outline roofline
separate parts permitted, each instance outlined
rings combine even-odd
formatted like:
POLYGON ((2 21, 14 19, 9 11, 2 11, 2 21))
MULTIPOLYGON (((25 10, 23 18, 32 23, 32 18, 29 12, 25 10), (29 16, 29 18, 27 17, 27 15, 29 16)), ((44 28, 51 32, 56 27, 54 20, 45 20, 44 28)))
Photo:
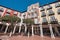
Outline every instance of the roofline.
MULTIPOLYGON (((27 10, 26 10, 22 12, 15 10, 11 8, 9 8, 5 6, 0 5, 2 7, 8 8, 8 9, 16 11, 22 13, 27 12, 27 10)), ((48 4, 42 5, 44 6, 38 6, 41 7, 51 4, 58 2, 60 2, 60 1, 56 1, 48 4)))
POLYGON ((51 4, 55 3, 60 2, 60 1, 56 1, 48 4, 46 4, 42 6, 39 7, 41 7, 51 4))
POLYGON ((8 7, 0 5, 2 7, 12 10, 16 11, 21 13, 21 12, 8 7))

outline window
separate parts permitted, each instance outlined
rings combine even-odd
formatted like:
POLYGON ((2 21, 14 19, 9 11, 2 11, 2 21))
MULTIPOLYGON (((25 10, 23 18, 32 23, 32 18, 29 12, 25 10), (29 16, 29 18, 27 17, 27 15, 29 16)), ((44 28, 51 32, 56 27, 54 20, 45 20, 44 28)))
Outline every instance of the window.
POLYGON ((4 12, 0 12, 0 16, 2 13, 4 12))
POLYGON ((34 17, 38 17, 38 13, 36 11, 34 14, 34 17))
POLYGON ((40 7, 40 11, 44 11, 44 8, 42 7, 40 7))
POLYGON ((60 14, 60 9, 59 10, 58 8, 57 13, 60 14))
POLYGON ((58 7, 60 7, 60 4, 58 3, 56 3, 55 5, 56 9, 58 7))
POLYGON ((48 21, 47 20, 46 18, 45 18, 44 17, 42 21, 43 23, 48 21))
POLYGON ((31 13, 31 17, 37 17, 37 13, 31 13))
POLYGON ((5 10, 2 8, 0 8, 0 11, 3 12, 5 10))
POLYGON ((31 18, 30 12, 28 15, 28 18, 31 18))
POLYGON ((46 15, 44 11, 41 13, 41 17, 47 16, 46 15))
POLYGON ((1 11, 0 14, 0 18, 2 14, 2 13, 1 11))
POLYGON ((49 15, 54 15, 54 13, 52 9, 48 10, 48 15, 51 16, 49 15))
POLYGON ((58 23, 57 18, 56 20, 54 16, 51 16, 50 19, 50 23, 53 24, 57 24, 58 23))
POLYGON ((52 9, 52 6, 48 5, 47 10, 52 9))
POLYGON ((34 19, 34 23, 37 24, 38 24, 38 19, 34 19))
POLYGON ((55 17, 53 16, 51 16, 50 19, 50 21, 56 21, 55 17))
POLYGON ((9 15, 11 14, 7 14, 5 15, 9 15))
POLYGON ((31 16, 34 16, 34 13, 31 13, 31 16))

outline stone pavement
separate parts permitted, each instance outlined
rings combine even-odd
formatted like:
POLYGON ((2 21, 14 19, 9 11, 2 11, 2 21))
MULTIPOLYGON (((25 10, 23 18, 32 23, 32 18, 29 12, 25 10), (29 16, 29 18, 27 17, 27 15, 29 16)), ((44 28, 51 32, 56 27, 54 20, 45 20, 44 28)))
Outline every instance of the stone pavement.
POLYGON ((6 36, 0 36, 0 39, 5 40, 60 40, 60 37, 56 37, 55 39, 48 36, 40 37, 42 36, 36 36, 38 35, 27 37, 29 36, 22 36, 19 35, 10 37, 6 36))

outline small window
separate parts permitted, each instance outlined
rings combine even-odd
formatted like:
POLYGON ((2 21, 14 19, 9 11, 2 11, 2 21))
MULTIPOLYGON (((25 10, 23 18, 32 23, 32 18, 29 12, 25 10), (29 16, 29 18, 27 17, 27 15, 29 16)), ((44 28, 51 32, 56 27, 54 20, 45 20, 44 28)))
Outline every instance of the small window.
POLYGON ((33 17, 37 17, 37 14, 36 13, 32 13, 31 16, 33 17))
POLYGON ((5 10, 2 8, 0 8, 0 11, 3 12, 5 10))
POLYGON ((59 10, 58 8, 57 13, 60 14, 60 9, 59 10))
POLYGON ((47 10, 52 9, 52 6, 48 5, 47 10))
POLYGON ((51 16, 49 15, 54 15, 54 13, 52 9, 48 10, 48 15, 51 16))
POLYGON ((53 16, 51 16, 50 19, 50 23, 53 24, 57 24, 58 23, 57 19, 53 16))
POLYGON ((50 21, 56 21, 55 17, 53 16, 51 16, 50 19, 50 21))
POLYGON ((60 4, 58 3, 56 3, 55 5, 56 9, 58 7, 60 7, 60 4))
POLYGON ((40 11, 44 11, 44 8, 42 7, 40 7, 40 11))
POLYGON ((38 13, 36 11, 34 14, 34 17, 37 17, 38 15, 38 13))
POLYGON ((37 24, 38 24, 38 19, 34 19, 34 23, 37 24))
POLYGON ((43 11, 41 14, 41 17, 45 17, 46 15, 47 14, 43 11))
POLYGON ((46 18, 45 18, 44 17, 42 21, 43 23, 48 21, 47 20, 46 18))

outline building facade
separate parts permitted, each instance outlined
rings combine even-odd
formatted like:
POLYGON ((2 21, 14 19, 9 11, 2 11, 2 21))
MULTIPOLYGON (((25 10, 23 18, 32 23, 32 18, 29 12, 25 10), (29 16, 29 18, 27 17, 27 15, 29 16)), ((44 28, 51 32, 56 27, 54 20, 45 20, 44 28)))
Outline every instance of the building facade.
POLYGON ((0 6, 0 16, 3 17, 6 15, 10 15, 11 16, 15 15, 19 17, 20 19, 21 17, 21 21, 20 24, 15 24, 19 26, 16 27, 15 26, 12 28, 9 27, 8 29, 5 24, 5 29, 2 27, 4 26, 0 27, 1 30, 4 29, 3 32, 5 30, 5 33, 10 33, 10 28, 13 32, 14 35, 15 33, 27 35, 29 34, 33 36, 34 35, 40 35, 41 37, 46 36, 51 36, 53 38, 57 37, 55 36, 60 36, 60 2, 54 2, 56 3, 49 4, 41 7, 40 5, 39 7, 39 3, 33 4, 29 6, 28 7, 26 12, 22 13, 16 11, 6 8, 0 6), (29 18, 33 20, 34 20, 34 25, 29 27, 26 26, 27 25, 23 23, 23 19, 26 19, 29 18), (26 27, 22 26, 20 25, 26 25, 24 26, 26 27), (9 31, 8 32, 8 30, 9 30, 9 31))

